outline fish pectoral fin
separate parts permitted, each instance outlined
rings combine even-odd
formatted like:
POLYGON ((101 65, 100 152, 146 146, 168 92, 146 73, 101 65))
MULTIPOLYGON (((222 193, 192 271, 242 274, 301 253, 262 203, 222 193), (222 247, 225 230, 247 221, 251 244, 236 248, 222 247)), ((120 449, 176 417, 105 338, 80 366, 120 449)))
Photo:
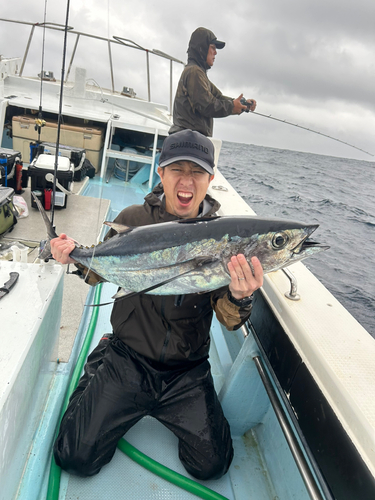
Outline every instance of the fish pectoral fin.
POLYGON ((110 298, 115 299, 116 299, 128 296, 129 294, 133 294, 135 293, 130 290, 126 290, 125 288, 120 288, 115 295, 110 298))
POLYGON ((116 231, 118 234, 123 233, 130 232, 133 228, 128 226, 113 222, 108 221, 104 221, 106 222, 102 223, 110 227, 116 231))
POLYGON ((193 265, 191 269, 178 274, 168 279, 156 284, 152 286, 137 292, 129 291, 123 288, 118 291, 113 298, 119 300, 123 298, 128 298, 149 292, 165 285, 180 278, 180 277, 185 276, 195 271, 203 266, 207 265, 214 264, 219 260, 209 256, 202 256, 196 258, 191 261, 193 265))

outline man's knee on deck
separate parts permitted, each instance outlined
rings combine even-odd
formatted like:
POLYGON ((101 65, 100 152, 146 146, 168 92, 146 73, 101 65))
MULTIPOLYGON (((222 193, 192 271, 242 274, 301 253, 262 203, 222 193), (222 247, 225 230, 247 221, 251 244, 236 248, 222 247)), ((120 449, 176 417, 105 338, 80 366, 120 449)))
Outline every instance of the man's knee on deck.
POLYGON ((200 480, 220 479, 223 475, 227 473, 233 458, 233 447, 229 446, 224 453, 212 454, 209 458, 201 456, 200 458, 197 454, 194 457, 188 456, 180 450, 180 459, 188 473, 200 480))
POLYGON ((57 439, 55 443, 53 451, 56 464, 68 473, 84 477, 92 476, 98 473, 101 469, 109 460, 98 460, 98 457, 94 454, 94 446, 84 445, 81 443, 78 449, 72 449, 68 446, 64 445, 64 439, 57 439))

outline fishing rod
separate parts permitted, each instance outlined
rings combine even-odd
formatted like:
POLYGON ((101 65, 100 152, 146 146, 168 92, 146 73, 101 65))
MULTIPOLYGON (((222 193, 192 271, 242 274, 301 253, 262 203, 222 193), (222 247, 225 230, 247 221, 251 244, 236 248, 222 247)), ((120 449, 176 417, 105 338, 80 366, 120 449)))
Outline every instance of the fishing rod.
POLYGON ((51 223, 54 227, 54 215, 55 203, 56 185, 58 166, 59 149, 62 114, 63 95, 64 87, 65 63, 67 44, 67 33, 69 28, 68 24, 70 7, 70 0, 67 0, 66 17, 64 32, 64 36, 63 53, 61 75, 61 77, 59 107, 57 129, 56 147, 55 154, 54 173, 54 177, 52 197, 52 204, 51 223))
POLYGON ((38 118, 36 119, 36 123, 35 128, 38 133, 38 137, 37 141, 38 145, 40 144, 41 130, 45 123, 43 119, 42 101, 43 95, 43 88, 44 66, 45 46, 46 24, 47 0, 45 0, 44 13, 43 31, 42 52, 41 66, 40 81, 40 100, 38 114, 38 118))
MULTIPOLYGON (((270 115, 266 115, 258 112, 252 111, 252 113, 263 117, 267 118, 299 128, 303 129, 307 131, 312 132, 336 141, 346 145, 350 147, 354 148, 371 156, 374 157, 375 155, 371 153, 349 143, 336 138, 318 131, 296 124, 292 123, 288 121, 277 118, 270 115)), ((245 98, 241 98, 241 103, 249 107, 249 103, 247 102, 245 98)), ((247 109, 246 112, 250 112, 247 109)))
POLYGON ((287 120, 283 120, 272 116, 259 113, 254 111, 253 113, 257 115, 277 121, 306 130, 307 131, 323 136, 341 143, 356 149, 369 155, 373 157, 375 156, 375 155, 356 146, 349 143, 336 138, 329 135, 300 125, 289 122, 287 120))

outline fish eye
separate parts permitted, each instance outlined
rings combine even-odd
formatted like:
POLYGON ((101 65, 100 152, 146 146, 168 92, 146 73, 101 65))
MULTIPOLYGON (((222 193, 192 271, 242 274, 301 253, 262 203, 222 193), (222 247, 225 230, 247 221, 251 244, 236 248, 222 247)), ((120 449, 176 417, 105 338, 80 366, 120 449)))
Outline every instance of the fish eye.
POLYGON ((284 247, 287 243, 289 238, 288 237, 286 233, 276 233, 273 237, 272 242, 272 246, 276 249, 280 249, 284 247))

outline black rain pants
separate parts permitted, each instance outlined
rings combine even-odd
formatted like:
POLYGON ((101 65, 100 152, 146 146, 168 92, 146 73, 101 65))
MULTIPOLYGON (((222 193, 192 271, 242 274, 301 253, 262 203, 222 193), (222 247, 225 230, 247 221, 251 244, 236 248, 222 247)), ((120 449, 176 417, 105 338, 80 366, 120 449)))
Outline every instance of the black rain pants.
POLYGON ((113 458, 118 440, 137 422, 146 415, 153 416, 175 434, 179 440, 179 457, 185 468, 191 475, 199 479, 218 479, 227 472, 233 457, 233 450, 229 425, 224 416, 214 388, 209 362, 205 360, 191 368, 161 370, 154 367, 151 361, 135 352, 115 336, 111 335, 102 339, 90 355, 85 366, 84 373, 70 399, 69 404, 61 423, 59 433, 54 446, 54 456, 57 464, 67 472, 83 476, 90 476, 95 474, 113 458))

